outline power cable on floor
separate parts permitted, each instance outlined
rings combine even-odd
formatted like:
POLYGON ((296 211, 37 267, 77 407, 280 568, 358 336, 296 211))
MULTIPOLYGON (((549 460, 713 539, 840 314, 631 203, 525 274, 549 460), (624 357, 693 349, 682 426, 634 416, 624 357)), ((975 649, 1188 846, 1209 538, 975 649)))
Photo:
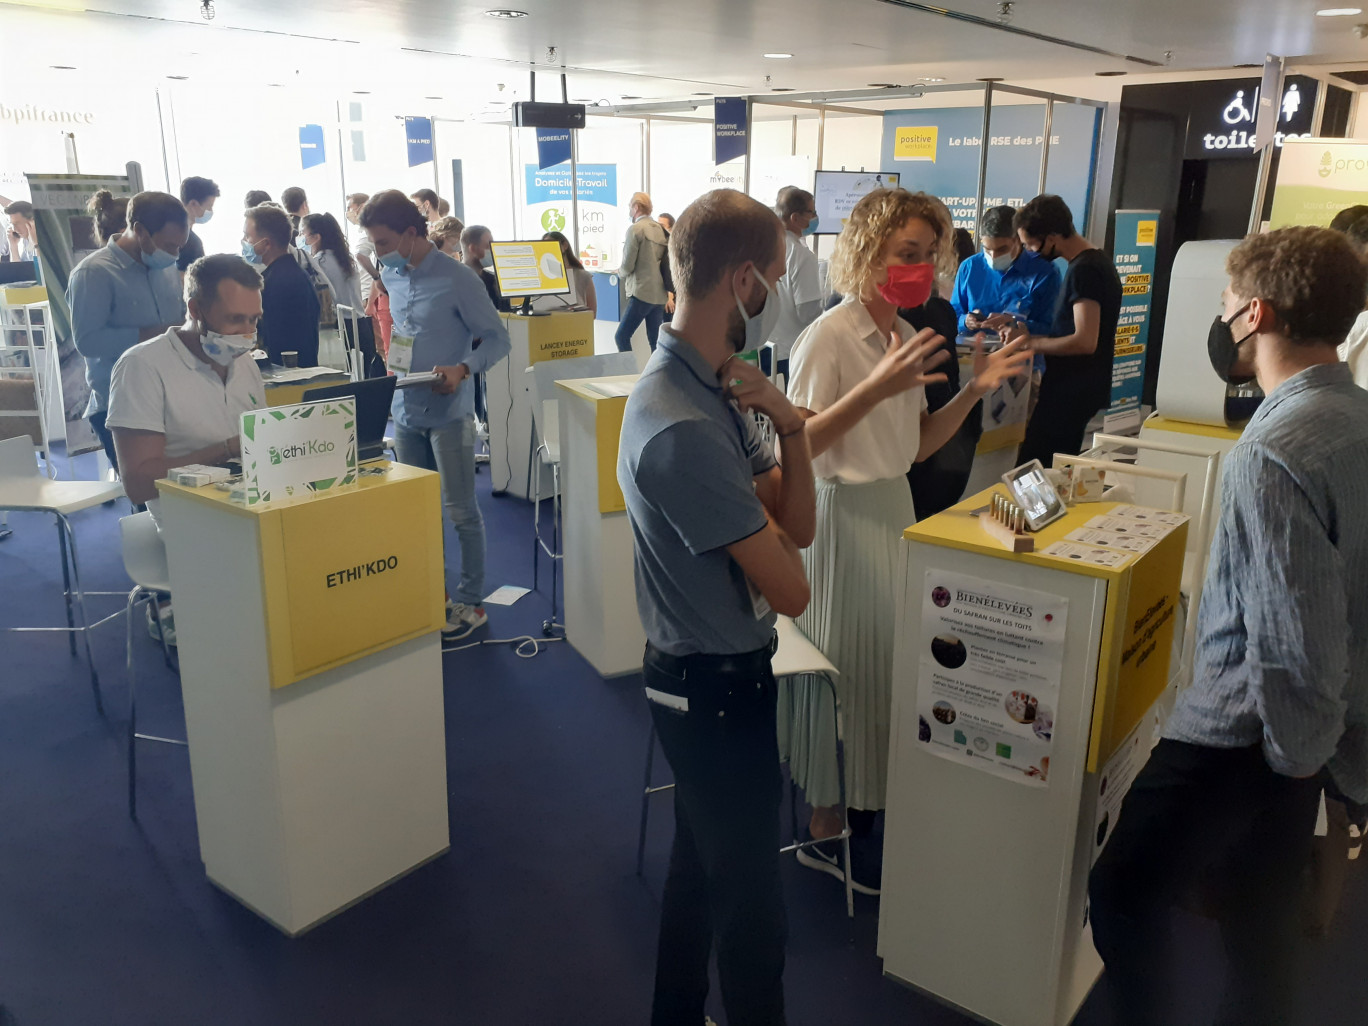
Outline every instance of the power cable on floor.
POLYGON ((442 650, 443 654, 461 651, 484 645, 494 645, 509 644, 515 646, 514 652, 519 658, 530 659, 540 654, 542 645, 566 640, 564 637, 547 637, 538 639, 530 635, 525 635, 507 639, 487 639, 480 641, 452 647, 443 646, 442 650))

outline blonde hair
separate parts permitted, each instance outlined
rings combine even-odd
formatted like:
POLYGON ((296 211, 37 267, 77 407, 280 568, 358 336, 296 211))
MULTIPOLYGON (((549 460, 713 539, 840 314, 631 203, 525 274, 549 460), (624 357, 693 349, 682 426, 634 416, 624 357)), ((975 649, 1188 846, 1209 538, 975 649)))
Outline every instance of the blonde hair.
POLYGON ((459 244, 461 235, 465 227, 463 222, 453 216, 447 216, 439 219, 428 226, 428 239, 441 248, 448 239, 454 239, 459 244))
POLYGON ((883 252, 888 239, 912 218, 919 218, 928 224, 935 232, 934 265, 939 278, 953 280, 956 272, 954 247, 951 243, 953 224, 948 209, 937 197, 922 192, 912 193, 902 188, 884 189, 873 190, 858 201, 837 239, 830 262, 829 279, 831 288, 842 295, 865 301, 874 298, 883 267, 883 252))
POLYGON ((653 206, 651 198, 646 192, 638 192, 633 194, 629 201, 629 207, 633 204, 638 205, 646 215, 652 214, 653 206))

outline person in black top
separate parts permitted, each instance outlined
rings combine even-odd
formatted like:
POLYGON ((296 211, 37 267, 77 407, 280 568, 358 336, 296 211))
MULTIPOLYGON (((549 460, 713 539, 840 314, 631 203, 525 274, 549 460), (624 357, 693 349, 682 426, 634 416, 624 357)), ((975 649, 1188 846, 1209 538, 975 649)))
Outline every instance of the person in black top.
MULTIPOLYGON (((907 474, 917 520, 922 520, 948 509, 960 500, 967 486, 982 429, 982 403, 981 399, 967 415, 959 428, 947 443, 925 460, 913 464, 907 474)), ((934 295, 918 308, 899 308, 898 315, 919 332, 929 327, 942 338, 941 348, 949 357, 938 365, 938 373, 943 373, 946 380, 927 383, 924 388, 929 412, 933 413, 949 403, 959 393, 961 384, 959 359, 956 348, 957 316, 954 309, 946 299, 934 295)))
POLYGON ((493 267, 491 248, 492 244, 492 232, 487 227, 480 225, 470 225, 463 230, 460 238, 463 262, 481 277, 491 301, 499 312, 509 312, 511 308, 509 302, 501 294, 493 267))
POLYGON ((194 230, 194 225, 204 225, 212 218, 214 205, 220 194, 220 187, 210 179, 191 175, 183 180, 180 187, 180 198, 187 211, 192 224, 187 243, 182 248, 177 264, 183 274, 194 261, 205 255, 205 249, 202 241, 194 230))
MULTIPOLYGON (((1078 454, 1082 448, 1087 425, 1098 411, 1110 405, 1115 334, 1122 300, 1122 284, 1109 256, 1075 231, 1071 210, 1059 196, 1039 195, 1017 212, 1012 223, 1024 247, 1051 260, 1063 258, 1069 261, 1049 337, 1030 336, 1029 348, 1046 356, 1046 368, 1036 406, 1017 457, 1018 466, 1036 458, 1049 468, 1056 453, 1078 454)), ((1007 342, 1028 334, 1026 325, 1018 323, 1007 342)))
POLYGON ((297 352, 299 367, 316 367, 318 358, 320 304, 315 287, 290 253, 292 233, 289 217, 277 206, 258 206, 246 212, 242 256, 251 263, 264 266, 263 313, 258 325, 258 341, 276 365, 283 363, 282 353, 290 351, 297 352))

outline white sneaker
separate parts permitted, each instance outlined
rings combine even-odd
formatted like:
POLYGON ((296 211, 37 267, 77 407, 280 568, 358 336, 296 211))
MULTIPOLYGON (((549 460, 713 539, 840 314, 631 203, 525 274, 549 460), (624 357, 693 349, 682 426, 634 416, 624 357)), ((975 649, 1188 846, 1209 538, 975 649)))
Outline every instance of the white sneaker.
POLYGON ((441 629, 443 639, 449 641, 463 639, 488 622, 488 618, 482 606, 471 606, 461 603, 453 603, 449 600, 446 626, 441 629))
POLYGON ((169 603, 159 607, 155 601, 149 601, 146 608, 148 631, 150 638, 160 643, 163 637, 168 648, 177 646, 173 609, 169 603))

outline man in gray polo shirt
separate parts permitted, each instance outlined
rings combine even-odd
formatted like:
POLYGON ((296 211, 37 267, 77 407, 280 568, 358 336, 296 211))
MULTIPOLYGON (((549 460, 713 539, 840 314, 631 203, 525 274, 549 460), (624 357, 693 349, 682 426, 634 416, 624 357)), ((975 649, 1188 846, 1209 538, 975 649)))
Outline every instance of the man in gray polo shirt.
POLYGON ((679 217, 670 246, 677 310, 627 403, 617 470, 635 537, 637 605, 648 638, 642 673, 650 710, 675 780, 676 834, 663 899, 652 1025, 699 1026, 704 1020, 709 958, 714 938, 727 1021, 742 1026, 784 1024, 782 976, 787 929, 779 873, 779 808, 781 784, 776 736, 776 690, 770 663, 775 612, 797 617, 806 607, 810 593, 798 549, 811 543, 815 527, 815 490, 803 417, 756 367, 735 357, 766 342, 778 309, 775 284, 785 271, 783 229, 773 212, 737 191, 718 190, 702 196, 679 217), (749 412, 768 415, 780 440, 781 472, 749 412))

